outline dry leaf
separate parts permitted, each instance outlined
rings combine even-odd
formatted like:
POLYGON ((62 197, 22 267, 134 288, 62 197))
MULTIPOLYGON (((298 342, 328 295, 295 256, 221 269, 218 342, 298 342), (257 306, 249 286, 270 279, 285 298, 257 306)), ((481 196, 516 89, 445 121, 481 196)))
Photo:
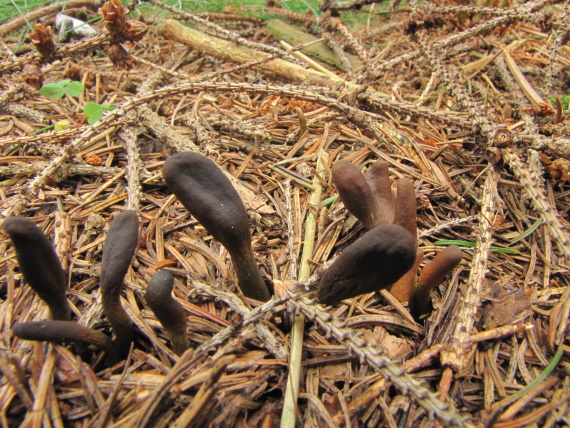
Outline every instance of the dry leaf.
POLYGON ((22 78, 24 82, 33 88, 39 90, 43 85, 44 79, 43 74, 40 67, 36 64, 25 64, 23 67, 22 78))
POLYGON ((526 294, 524 288, 513 285, 509 280, 506 284, 493 283, 490 298, 490 303, 484 308, 482 317, 485 330, 489 330, 500 326, 512 323, 516 318, 518 314, 530 307, 530 296, 526 294))

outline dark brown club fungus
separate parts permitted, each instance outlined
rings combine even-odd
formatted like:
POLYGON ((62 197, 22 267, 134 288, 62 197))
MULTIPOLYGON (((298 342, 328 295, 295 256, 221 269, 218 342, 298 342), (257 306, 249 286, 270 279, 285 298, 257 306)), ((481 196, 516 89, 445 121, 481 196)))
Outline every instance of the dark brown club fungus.
MULTIPOLYGON (((414 237, 414 241, 417 249, 417 217, 416 212, 417 210, 416 197, 413 184, 409 179, 403 178, 398 180, 394 214, 394 224, 398 224, 408 231, 414 237)), ((408 302, 413 292, 417 276, 417 272, 423 259, 423 251, 418 249, 414 266, 393 285, 389 292, 400 302, 408 302)))
POLYGON ((319 303, 330 305, 336 304, 342 300, 389 287, 412 267, 416 258, 415 238, 401 226, 388 224, 374 228, 344 250, 340 255, 325 272, 320 281, 317 292, 317 299, 319 303))
POLYGON ((395 205, 394 224, 398 224, 408 231, 413 236, 415 241, 417 242, 417 217, 416 213, 417 209, 415 190, 412 182, 406 178, 402 178, 398 180, 397 187, 397 192, 395 205))
POLYGON ((44 341, 54 342, 59 344, 66 343, 78 343, 96 346, 104 350, 112 364, 120 361, 120 357, 119 350, 116 343, 103 333, 78 324, 71 321, 40 321, 38 322, 27 322, 14 324, 12 329, 15 336, 25 340, 44 341))
POLYGON ((103 307, 106 316, 111 324, 121 351, 125 356, 134 337, 133 323, 123 307, 120 300, 123 282, 136 250, 139 238, 138 233, 138 218, 136 212, 132 210, 127 210, 117 215, 112 221, 109 228, 103 250, 100 284, 101 288, 103 307))
POLYGON ((439 285, 443 280, 461 261, 463 257, 463 251, 457 246, 453 245, 446 248, 436 255, 436 257, 422 269, 409 302, 410 311, 414 317, 418 318, 423 315, 431 312, 432 308, 430 294, 431 290, 439 285))
POLYGON ((364 177, 360 173, 357 167, 345 160, 340 160, 332 167, 332 177, 341 199, 348 211, 361 220, 367 229, 381 225, 393 223, 400 226, 409 232, 414 240, 415 261, 410 270, 403 275, 392 285, 390 292, 401 302, 409 302, 411 313, 417 318, 431 311, 430 290, 442 282, 445 276, 460 262, 462 255, 460 249, 450 247, 442 252, 422 270, 418 280, 417 273, 423 257, 423 252, 417 249, 416 197, 413 184, 410 180, 403 178, 398 181, 396 199, 392 197, 391 184, 389 176, 388 165, 384 162, 375 162, 364 177))
POLYGON ((173 276, 167 271, 162 270, 153 275, 148 285, 145 296, 147 303, 157 318, 166 330, 172 344, 174 352, 178 355, 182 355, 189 347, 189 343, 187 335, 187 317, 182 305, 172 297, 172 292, 174 281, 173 276))
POLYGON ((241 199, 229 180, 215 163, 203 155, 193 152, 183 152, 170 157, 163 166, 162 171, 167 184, 170 189, 178 198, 188 211, 206 228, 208 232, 228 250, 236 272, 239 286, 245 296, 251 298, 262 301, 267 301, 270 297, 270 292, 262 277, 254 257, 251 241, 248 216, 241 199))
POLYGON ((377 200, 369 184, 361 173, 359 169, 349 161, 343 159, 336 162, 333 166, 331 171, 332 175, 332 180, 338 192, 341 199, 348 211, 360 220, 364 224, 365 228, 369 230, 379 225, 378 219, 378 215, 380 208, 377 200))
POLYGON ((66 278, 60 261, 51 242, 39 227, 30 219, 22 217, 9 217, 4 222, 4 228, 9 235, 15 247, 18 263, 25 280, 39 296, 49 306, 52 319, 66 321, 71 318, 71 312, 69 304, 66 298, 66 278))
POLYGON ((391 187, 391 181, 389 175, 388 163, 381 161, 376 161, 370 168, 364 177, 368 183, 378 203, 378 210, 376 216, 376 226, 383 224, 389 224, 393 223, 394 217, 394 202, 391 187))

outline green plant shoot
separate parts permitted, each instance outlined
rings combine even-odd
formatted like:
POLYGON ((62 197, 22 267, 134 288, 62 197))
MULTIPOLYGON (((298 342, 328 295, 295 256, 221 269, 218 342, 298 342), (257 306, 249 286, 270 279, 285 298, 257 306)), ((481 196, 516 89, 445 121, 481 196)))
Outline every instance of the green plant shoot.
POLYGON ((117 106, 110 104, 100 104, 89 102, 84 106, 84 114, 87 116, 89 125, 98 121, 102 116, 104 112, 109 111, 115 110, 117 106))
POLYGON ((48 98, 62 98, 65 94, 76 97, 80 96, 84 88, 83 84, 81 82, 73 81, 66 79, 59 82, 46 84, 39 90, 40 94, 48 98))

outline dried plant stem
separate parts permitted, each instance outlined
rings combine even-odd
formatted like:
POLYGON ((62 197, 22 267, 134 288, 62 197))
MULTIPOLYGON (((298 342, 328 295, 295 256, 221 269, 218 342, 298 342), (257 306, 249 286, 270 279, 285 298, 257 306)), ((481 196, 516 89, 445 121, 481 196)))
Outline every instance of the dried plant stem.
MULTIPOLYGON (((104 44, 111 41, 111 37, 109 34, 105 33, 78 41, 78 42, 57 47, 53 55, 53 58, 67 58, 87 51, 99 49, 104 44)), ((41 63, 44 59, 36 50, 20 57, 15 60, 7 61, 0 63, 0 75, 12 72, 19 71, 25 64, 34 63, 41 63)))
MULTIPOLYGON (((565 40, 568 40, 568 28, 556 28, 551 48, 549 53, 547 73, 546 80, 546 94, 551 97, 552 91, 552 78, 554 74, 554 64, 556 56, 560 48, 563 44, 565 40)), ((570 16, 570 6, 567 1, 564 6, 563 12, 558 21, 564 23, 564 22, 568 23, 570 16)))
MULTIPOLYGON (((141 198, 142 194, 141 175, 144 167, 140 157, 139 149, 137 145, 137 138, 142 129, 137 125, 132 125, 124 128, 119 132, 119 136, 124 142, 127 155, 126 174, 127 184, 127 202, 126 209, 139 212, 141 198)), ((134 111, 128 113, 133 119, 136 115, 134 111)))
POLYGON ((464 223, 473 221, 477 219, 477 215, 473 215, 460 219, 454 219, 440 224, 432 228, 418 234, 418 239, 422 239, 436 234, 444 230, 452 228, 456 226, 464 223))
POLYGON ((348 46, 353 50, 360 61, 361 61, 365 68, 367 73, 373 72, 373 66, 369 58, 368 54, 366 50, 362 45, 354 36, 349 30, 345 24, 339 19, 335 18, 331 18, 323 20, 322 25, 328 29, 333 30, 339 33, 346 41, 348 46))
POLYGON ((142 105, 137 108, 138 116, 141 124, 150 132, 162 141, 165 146, 175 152, 180 152, 189 150, 200 151, 198 146, 197 146, 188 138, 183 137, 161 117, 157 113, 153 111, 146 105, 142 105))
POLYGON ((297 270, 296 244, 295 241, 294 221, 293 212, 294 212, 292 198, 291 184, 291 180, 287 179, 289 180, 285 180, 284 187, 284 193, 286 205, 286 214, 287 236, 287 245, 289 252, 290 260, 289 275, 287 279, 293 279, 294 274, 297 270))
POLYGON ((382 350, 372 346, 363 339, 357 336, 353 330, 334 320, 333 316, 321 306, 304 296, 286 291, 290 298, 287 304, 291 312, 300 311, 304 316, 318 324, 322 329, 341 343, 364 363, 368 364, 388 380, 403 394, 411 397, 430 414, 434 416, 448 427, 473 427, 470 423, 466 422, 451 404, 443 403, 439 398, 387 357, 382 354, 382 350))
MULTIPOLYGON (((282 78, 298 82, 306 82, 317 85, 326 85, 330 84, 328 77, 319 72, 299 66, 278 58, 271 58, 265 53, 238 46, 232 42, 213 37, 183 25, 177 21, 171 19, 163 21, 160 25, 159 30, 164 37, 176 40, 204 53, 222 60, 247 64, 247 68, 257 69, 268 76, 282 78)), ((284 56, 287 51, 281 51, 278 56, 284 56)), ((209 78, 207 75, 202 78, 209 78)))
POLYGON ((282 55, 287 58, 287 60, 298 64, 299 62, 291 55, 285 51, 266 44, 256 43, 242 37, 238 33, 230 31, 212 22, 202 18, 194 14, 183 11, 173 6, 170 6, 158 0, 147 0, 148 2, 173 13, 178 16, 202 26, 208 33, 224 39, 229 40, 237 44, 238 46, 242 46, 259 51, 282 55))
MULTIPOLYGON (((297 404, 302 366, 301 361, 304 336, 304 328, 305 318, 303 314, 294 314, 293 319, 293 327, 291 333, 291 348, 289 362, 289 373, 285 395, 283 409, 281 419, 281 428, 295 428, 297 404)), ((316 210, 321 200, 322 188, 321 180, 315 176, 313 180, 314 189, 311 193, 305 223, 305 233, 303 241, 303 247, 298 278, 302 282, 308 280, 311 272, 310 260, 313 255, 316 232, 316 223, 317 217, 316 210)), ((322 174, 326 169, 328 162, 328 154, 320 148, 317 160, 317 174, 322 174)))
POLYGON ((464 288, 464 295, 459 309, 455 314, 451 325, 455 326, 447 348, 441 352, 441 361, 444 366, 449 366, 457 372, 467 366, 473 347, 471 337, 476 315, 479 305, 483 282, 488 270, 488 261, 491 247, 493 227, 491 220, 497 209, 497 190, 496 173, 489 168, 483 189, 481 210, 476 244, 469 278, 464 288))
POLYGON ((372 108, 381 112, 387 110, 404 116, 409 115, 414 117, 437 121, 439 123, 457 126, 466 130, 474 130, 475 126, 471 120, 466 118, 443 111, 438 111, 425 107, 421 107, 414 104, 403 102, 395 102, 383 97, 375 96, 372 92, 368 92, 357 95, 357 99, 366 102, 372 108))
MULTIPOLYGON (((84 164, 61 164, 61 174, 57 176, 64 179, 70 176, 79 175, 108 176, 112 176, 116 174, 120 171, 119 168, 113 167, 95 166, 84 164)), ((14 165, 0 166, 0 176, 16 177, 19 176, 30 176, 35 174, 48 164, 45 162, 36 162, 26 165, 14 165)))

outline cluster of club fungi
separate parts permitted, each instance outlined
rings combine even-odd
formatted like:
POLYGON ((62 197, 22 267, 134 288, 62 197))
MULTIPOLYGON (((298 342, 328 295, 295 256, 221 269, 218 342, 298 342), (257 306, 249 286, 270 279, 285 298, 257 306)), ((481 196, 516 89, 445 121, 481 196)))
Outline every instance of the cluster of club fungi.
POLYGON ((346 209, 363 223, 368 232, 343 252, 323 275, 318 292, 318 300, 323 303, 334 304, 343 299, 386 288, 401 302, 408 302, 411 314, 417 319, 431 312, 432 306, 430 295, 432 289, 440 285, 443 280, 461 261, 463 254, 459 247, 452 245, 439 252, 434 259, 424 267, 418 277, 417 272, 424 256, 423 251, 417 247, 416 198, 413 184, 408 178, 402 178, 397 181, 396 197, 394 198, 387 163, 378 161, 371 165, 366 175, 362 175, 359 169, 347 160, 339 160, 332 166, 332 180, 346 209), (335 279, 330 277, 336 274, 338 278, 346 277, 350 281, 350 274, 354 275, 355 281, 352 287, 331 289, 335 279), (374 280, 366 274, 377 269, 374 280), (354 246, 362 248, 355 257, 354 246), (351 271, 350 263, 354 263, 351 271))
MULTIPOLYGON (((362 222, 368 231, 358 240, 346 248, 324 272, 316 289, 316 298, 319 303, 333 305, 345 299, 391 287, 391 291, 401 302, 408 301, 413 315, 417 318, 431 310, 430 291, 460 262, 462 255, 460 248, 448 247, 426 265, 416 280, 416 272, 424 254, 416 247, 416 202, 412 183, 406 179, 399 179, 395 201, 392 192, 387 164, 380 162, 374 163, 365 177, 355 166, 344 159, 335 163, 332 169, 332 179, 346 208, 362 222)), ((19 266, 25 280, 50 309, 51 321, 15 323, 13 327, 13 334, 22 339, 63 343, 79 343, 97 346, 106 352, 110 364, 116 363, 127 355, 135 336, 134 324, 121 303, 123 282, 136 251, 139 239, 139 223, 137 213, 129 209, 114 217, 109 228, 103 250, 100 283, 103 310, 112 328, 115 338, 72 321, 72 311, 66 297, 66 276, 53 246, 41 229, 30 218, 12 217, 5 219, 4 226, 14 245, 19 266)), ((229 253, 236 273, 239 288, 246 297, 266 302, 271 296, 272 284, 264 279, 255 260, 247 212, 239 195, 223 172, 211 159, 194 152, 183 152, 170 157, 163 166, 162 171, 167 185, 184 206, 229 253)), ((175 353, 179 355, 189 348, 186 315, 182 305, 172 297, 174 278, 168 271, 161 270, 150 279, 145 296, 148 305, 166 331, 175 353)))

